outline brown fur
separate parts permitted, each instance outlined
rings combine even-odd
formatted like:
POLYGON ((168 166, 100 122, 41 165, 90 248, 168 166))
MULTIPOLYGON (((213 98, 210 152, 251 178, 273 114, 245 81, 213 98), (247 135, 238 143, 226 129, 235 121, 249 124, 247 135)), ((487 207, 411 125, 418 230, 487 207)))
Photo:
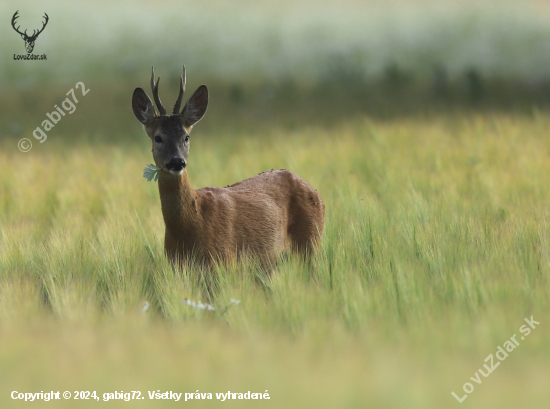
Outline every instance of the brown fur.
POLYGON ((179 177, 163 171, 158 182, 163 214, 166 227, 165 240, 165 250, 171 260, 186 260, 195 255, 206 264, 210 264, 213 260, 226 261, 245 254, 258 258, 263 267, 267 268, 275 262, 278 255, 285 250, 293 250, 305 256, 311 255, 319 241, 323 229, 324 217, 324 205, 317 191, 301 178, 290 171, 283 170, 266 172, 225 188, 209 187, 195 190, 191 187, 186 171, 179 177))
POLYGON ((153 155, 156 165, 162 169, 158 183, 165 228, 165 251, 171 262, 180 263, 194 258, 206 266, 216 262, 229 261, 247 254, 258 260, 265 269, 269 269, 283 251, 288 250, 301 254, 306 259, 310 257, 320 242, 324 221, 324 204, 317 191, 297 175, 287 170, 271 170, 225 188, 209 187, 196 190, 192 188, 185 168, 189 149, 189 134, 193 125, 204 115, 208 101, 208 93, 205 86, 201 86, 188 101, 181 114, 157 116, 151 102, 142 89, 135 89, 132 103, 135 115, 144 127, 153 144, 153 155), (171 162, 175 158, 182 161, 184 169, 182 174, 170 173, 171 162))

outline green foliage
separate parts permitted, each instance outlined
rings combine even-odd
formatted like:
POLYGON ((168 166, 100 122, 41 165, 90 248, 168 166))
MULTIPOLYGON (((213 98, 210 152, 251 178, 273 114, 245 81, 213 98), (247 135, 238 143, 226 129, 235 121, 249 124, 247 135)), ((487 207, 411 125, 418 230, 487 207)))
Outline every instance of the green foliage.
MULTIPOLYGON (((188 169, 193 186, 224 186, 270 168, 288 168, 302 176, 320 191, 327 208, 323 245, 312 270, 293 257, 283 257, 269 278, 252 262, 220 266, 207 274, 190 265, 175 271, 163 256, 163 223, 156 186, 140 183, 139 164, 151 159, 149 149, 143 144, 76 143, 67 146, 52 138, 25 154, 6 142, 2 143, 0 185, 0 319, 4 353, 0 353, 3 391, 30 389, 36 384, 21 371, 23 363, 31 364, 22 351, 36 350, 32 373, 46 380, 39 388, 147 389, 172 388, 207 391, 268 389, 277 407, 338 407, 443 407, 453 404, 451 390, 457 392, 493 350, 516 332, 526 316, 540 317, 541 325, 468 399, 485 407, 505 407, 519 395, 514 385, 536 375, 538 382, 548 382, 546 352, 550 333, 544 319, 549 303, 550 190, 544 176, 550 174, 549 143, 546 134, 550 120, 544 113, 529 115, 438 115, 387 122, 358 118, 328 126, 307 126, 295 129, 264 128, 261 139, 251 130, 231 137, 218 128, 194 131, 188 169), (235 381, 229 368, 245 371, 235 381), (243 300, 239 307, 231 308, 230 298, 243 300)), ((547 394, 541 391, 523 398, 533 407, 547 400, 547 394)))
POLYGON ((147 179, 147 181, 151 181, 152 180, 155 182, 157 182, 159 178, 161 170, 163 170, 161 168, 154 166, 156 165, 149 164, 144 168, 143 173, 143 177, 147 179))
MULTIPOLYGON (((0 62, 0 165, 0 407, 21 407, 8 397, 11 391, 97 390, 98 395, 116 390, 200 392, 262 392, 269 389, 271 406, 285 408, 444 408, 456 405, 454 397, 494 349, 516 333, 524 318, 532 315, 542 323, 463 404, 481 408, 546 407, 548 400, 550 327, 546 321, 550 304, 550 211, 548 113, 549 80, 540 69, 549 65, 545 2, 417 2, 219 2, 123 3, 53 2, 45 9, 20 14, 28 26, 46 10, 52 20, 37 42, 35 52, 48 54, 47 65, 10 60, 11 53, 24 53, 22 40, 7 23, 0 26, 5 56, 0 62), (293 256, 283 256, 269 278, 252 260, 217 267, 207 273, 190 264, 175 270, 163 254, 164 229, 157 187, 140 179, 141 164, 151 162, 150 145, 131 112, 130 95, 135 86, 148 90, 150 64, 163 76, 160 93, 168 108, 176 94, 182 63, 187 65, 189 93, 204 81, 210 89, 209 113, 193 131, 187 170, 194 187, 225 186, 272 168, 292 169, 319 190, 327 208, 322 247, 311 268, 293 256), (31 134, 79 80, 91 91, 79 99, 74 112, 55 125, 42 145, 31 134), (25 136, 34 142, 30 153, 19 152, 16 143, 25 136)), ((0 3, 1 14, 8 17, 23 7, 18 0, 0 3)), ((148 164, 142 175, 149 181, 158 181, 159 168, 148 164)), ((174 403, 145 401, 148 407, 173 407, 174 403)), ((75 400, 61 400, 53 406, 74 408, 75 400)), ((197 407, 219 406, 203 400, 197 407)))

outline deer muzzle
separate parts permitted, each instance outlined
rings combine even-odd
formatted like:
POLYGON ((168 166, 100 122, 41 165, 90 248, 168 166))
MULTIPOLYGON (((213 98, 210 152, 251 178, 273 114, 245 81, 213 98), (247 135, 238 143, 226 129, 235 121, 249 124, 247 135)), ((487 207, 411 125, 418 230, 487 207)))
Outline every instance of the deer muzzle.
POLYGON ((181 175, 186 166, 186 161, 181 157, 176 157, 174 158, 173 158, 165 165, 171 174, 176 175, 181 175))

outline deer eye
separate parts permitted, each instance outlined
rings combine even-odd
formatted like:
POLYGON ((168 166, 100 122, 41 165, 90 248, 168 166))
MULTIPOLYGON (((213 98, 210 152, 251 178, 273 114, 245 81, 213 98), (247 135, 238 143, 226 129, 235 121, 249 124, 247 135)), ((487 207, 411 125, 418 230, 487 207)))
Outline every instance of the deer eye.
POLYGON ((189 135, 186 135, 185 138, 185 142, 188 142, 189 140, 189 135))
POLYGON ((157 135, 156 137, 155 135, 155 139, 154 137, 155 142, 160 143, 162 143, 162 139, 161 137, 157 135))

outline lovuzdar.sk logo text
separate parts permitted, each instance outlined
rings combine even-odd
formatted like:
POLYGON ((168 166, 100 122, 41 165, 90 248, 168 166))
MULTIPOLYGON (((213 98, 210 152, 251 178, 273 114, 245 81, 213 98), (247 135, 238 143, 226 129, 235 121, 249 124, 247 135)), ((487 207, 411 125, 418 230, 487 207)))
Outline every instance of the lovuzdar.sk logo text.
POLYGON ((16 28, 16 20, 19 16, 17 10, 13 15, 11 23, 14 30, 19 34, 20 34, 25 43, 25 46, 27 53, 26 55, 20 55, 14 54, 14 60, 46 60, 46 54, 38 55, 32 54, 35 44, 36 40, 39 35, 44 29, 48 23, 49 19, 48 15, 44 12, 44 18, 45 20, 41 29, 38 30, 34 29, 32 35, 27 35, 27 29, 23 32, 20 31, 20 27, 19 24, 16 28))

